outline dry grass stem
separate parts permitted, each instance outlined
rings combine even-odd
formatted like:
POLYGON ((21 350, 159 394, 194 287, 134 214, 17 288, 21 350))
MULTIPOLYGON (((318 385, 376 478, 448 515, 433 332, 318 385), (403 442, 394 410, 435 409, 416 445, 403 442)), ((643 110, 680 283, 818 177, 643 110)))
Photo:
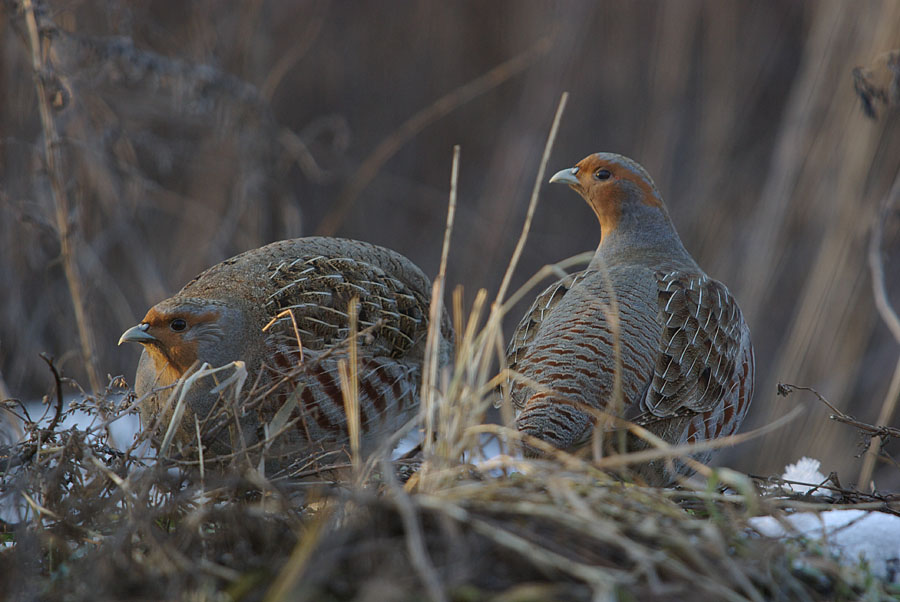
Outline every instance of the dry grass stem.
POLYGON ((320 540, 325 534, 326 527, 331 518, 330 510, 326 507, 318 512, 295 547, 287 561, 279 572, 276 580, 264 597, 264 602, 280 602, 294 598, 292 593, 303 575, 312 556, 315 552, 320 540))
POLYGON ((425 435, 424 449, 431 452, 434 436, 434 423, 436 408, 436 395, 437 373, 440 354, 439 345, 441 339, 442 317, 444 309, 444 294, 447 263, 456 211, 460 154, 460 146, 453 147, 449 197, 439 271, 432 285, 432 298, 430 307, 429 326, 426 342, 426 350, 421 393, 425 435))
POLYGON ((500 305, 503 301, 514 271, 517 266, 529 234, 540 191, 545 182, 546 168, 566 105, 568 101, 568 92, 563 92, 560 99, 545 145, 536 176, 524 222, 514 251, 508 264, 496 296, 495 305, 500 305))
POLYGON ((355 297, 350 302, 348 309, 349 323, 348 348, 348 360, 341 359, 338 363, 340 381, 348 430, 351 452, 351 459, 355 474, 359 475, 359 469, 361 465, 360 446, 360 413, 358 389, 358 364, 357 323, 358 301, 355 297))
POLYGON ((403 523, 408 552, 410 560, 420 577, 432 602, 446 602, 448 598, 443 587, 439 576, 433 565, 427 549, 420 519, 408 493, 398 485, 391 464, 385 460, 383 464, 383 473, 387 481, 392 496, 403 523))

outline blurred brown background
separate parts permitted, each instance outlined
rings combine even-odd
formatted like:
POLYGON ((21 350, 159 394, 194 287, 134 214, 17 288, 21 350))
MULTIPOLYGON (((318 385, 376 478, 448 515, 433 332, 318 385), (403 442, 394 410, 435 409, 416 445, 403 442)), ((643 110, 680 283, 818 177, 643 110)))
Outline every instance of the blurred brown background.
MULTIPOLYGON (((595 151, 616 151, 641 161, 655 177, 687 247, 711 275, 724 281, 738 297, 753 332, 759 370, 755 403, 744 430, 762 425, 799 404, 809 405, 803 416, 777 432, 719 455, 722 462, 759 474, 779 474, 785 463, 811 454, 851 483, 859 472, 860 439, 853 429, 829 422, 827 410, 799 393, 785 400, 774 395, 777 381, 811 386, 860 420, 876 422, 897 360, 898 346, 876 311, 866 257, 870 228, 900 166, 898 111, 879 106, 877 119, 868 119, 854 91, 851 70, 900 45, 900 1, 695 1, 659 2, 415 1, 354 3, 341 1, 73 1, 39 4, 38 25, 46 35, 44 80, 64 162, 58 170, 69 207, 73 262, 82 282, 87 329, 94 338, 98 374, 133 376, 138 349, 115 347, 119 334, 202 269, 237 252, 283 238, 323 232, 384 244, 406 254, 432 275, 438 270, 453 145, 462 145, 458 215, 451 248, 448 285, 464 284, 468 300, 480 286, 495 292, 518 236, 547 132, 562 90, 572 93, 549 166, 552 173, 595 151)), ((59 229, 31 66, 32 56, 18 2, 6 0, 0 13, 0 283, 0 395, 36 398, 49 391, 50 375, 37 353, 44 351, 63 359, 64 372, 88 387, 73 305, 60 256, 59 229)), ((513 286, 542 266, 595 247, 600 232, 588 208, 568 189, 546 187, 513 286)), ((896 213, 888 213, 883 252, 888 293, 900 304, 900 246, 896 213)), ((897 486, 883 466, 875 477, 880 487, 897 486)))

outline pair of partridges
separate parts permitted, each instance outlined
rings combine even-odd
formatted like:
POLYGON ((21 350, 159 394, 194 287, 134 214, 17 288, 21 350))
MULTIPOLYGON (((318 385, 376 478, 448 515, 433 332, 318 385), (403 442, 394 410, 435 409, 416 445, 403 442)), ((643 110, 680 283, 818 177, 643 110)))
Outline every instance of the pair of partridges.
MULTIPOLYGON (((208 457, 227 456, 240 446, 263 448, 284 460, 343 448, 349 441, 348 407, 357 417, 362 452, 406 423, 418 410, 429 321, 431 282, 417 266, 395 251, 354 240, 314 237, 276 242, 242 254, 207 269, 176 294, 151 308, 140 324, 126 331, 119 341, 144 345, 135 381, 144 429, 167 429, 180 400, 180 422, 174 426, 175 441, 192 442, 226 399, 217 373, 197 379, 180 396, 171 392, 184 384, 184 376, 205 363, 215 367, 241 360, 246 373, 239 403, 216 428, 204 428, 202 439, 208 457), (355 393, 349 406, 346 391, 350 359, 355 357, 355 393), (273 423, 280 426, 279 433, 267 432, 273 423)), ((734 434, 745 416, 753 393, 754 359, 749 331, 738 306, 724 285, 708 277, 683 246, 653 180, 639 164, 617 154, 597 153, 554 175, 549 181, 568 184, 588 202, 600 222, 601 241, 588 267, 549 286, 536 300, 518 325, 507 351, 507 363, 515 375, 509 393, 529 453, 537 453, 532 437, 569 452, 588 443, 596 424, 613 424, 603 416, 632 422, 671 445, 698 442, 734 434)), ((438 365, 452 361, 453 331, 445 312, 438 327, 438 365)), ((673 472, 663 464, 643 473, 659 483, 671 480, 673 472)), ((631 447, 645 445, 632 437, 631 447)))

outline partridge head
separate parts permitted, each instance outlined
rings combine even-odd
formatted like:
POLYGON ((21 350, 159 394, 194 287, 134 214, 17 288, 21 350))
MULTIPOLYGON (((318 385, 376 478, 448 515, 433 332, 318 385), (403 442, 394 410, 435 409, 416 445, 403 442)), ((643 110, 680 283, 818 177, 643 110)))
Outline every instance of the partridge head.
POLYGON ((550 179, 551 183, 566 184, 581 195, 594 212, 600 224, 603 255, 608 259, 618 252, 649 260, 658 258, 664 261, 679 260, 696 265, 681 243, 657 188, 650 176, 640 164, 623 156, 609 153, 597 153, 584 158, 573 167, 559 171, 550 179))
MULTIPOLYGON (((733 434, 745 416, 753 393, 754 357, 748 329, 738 307, 726 287, 703 272, 682 244, 657 188, 647 171, 633 160, 611 153, 596 153, 555 174, 549 182, 567 184, 584 198, 596 215, 601 229, 600 243, 588 267, 551 285, 538 297, 517 328, 507 352, 509 366, 523 377, 512 382, 510 399, 518 411, 517 426, 525 434, 567 451, 575 451, 589 441, 595 429, 609 430, 623 419, 638 424, 669 443, 680 445, 733 434)), ((688 470, 684 463, 644 465, 638 472, 651 482, 663 483, 688 470)), ((628 449, 645 448, 646 442, 630 436, 628 449)), ((696 459, 707 460, 709 452, 695 455, 696 459)))
POLYGON ((119 344, 129 342, 141 344, 154 369, 164 380, 172 382, 196 365, 201 358, 213 365, 222 365, 241 358, 249 333, 244 332, 247 323, 239 306, 222 301, 196 298, 173 298, 162 302, 150 309, 139 324, 127 330, 119 339, 119 344))

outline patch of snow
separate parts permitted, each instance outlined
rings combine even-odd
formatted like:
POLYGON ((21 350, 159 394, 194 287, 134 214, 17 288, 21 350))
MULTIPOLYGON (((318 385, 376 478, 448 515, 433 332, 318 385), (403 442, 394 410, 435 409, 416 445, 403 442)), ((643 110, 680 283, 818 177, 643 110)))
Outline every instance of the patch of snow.
MULTIPOLYGON (((114 449, 125 450, 132 444, 140 428, 139 417, 135 412, 122 415, 109 425, 110 433, 109 446, 114 449)), ((27 518, 31 512, 29 505, 19 493, 0 498, 0 519, 10 523, 17 523, 27 518)), ((56 429, 63 430, 75 427, 84 430, 103 423, 103 419, 96 414, 92 415, 82 411, 67 412, 56 429)), ((11 444, 19 441, 23 433, 21 424, 11 424, 12 414, 5 413, 0 416, 0 428, 4 444, 11 444)), ((43 427, 48 426, 55 412, 54 408, 48 408, 40 402, 26 402, 26 408, 31 418, 40 422, 43 427)), ((147 454, 150 446, 146 442, 136 451, 136 455, 147 454)), ((76 396, 65 399, 66 405, 81 398, 76 396)))
MULTIPOLYGON (((109 443, 111 448, 123 450, 130 446, 140 429, 139 416, 134 411, 120 416, 109 425, 111 439, 109 443)), ((83 430, 102 423, 103 419, 96 414, 92 415, 82 411, 73 411, 65 414, 63 419, 57 427, 58 431, 76 427, 83 430)), ((45 427, 50 423, 55 412, 54 408, 48 408, 40 402, 26 402, 25 406, 32 419, 37 420, 45 427)), ((6 423, 11 419, 11 414, 4 414, 0 419, 0 427, 9 443, 17 441, 22 432, 20 424, 15 425, 6 423)), ((70 397, 65 400, 66 406, 73 401, 80 401, 80 397, 70 397)))
POLYGON ((750 526, 764 536, 776 538, 795 536, 801 536, 812 539, 822 540, 830 552, 839 558, 842 563, 852 565, 864 560, 868 563, 873 575, 889 582, 900 583, 900 517, 883 512, 847 509, 826 511, 820 513, 806 512, 789 515, 780 520, 770 516, 750 518, 750 526))
POLYGON ((422 442, 423 438, 423 433, 421 429, 414 429, 414 430, 402 438, 392 452, 391 459, 396 460, 414 448, 422 442))
POLYGON ((810 494, 816 496, 833 497, 832 492, 825 488, 820 488, 816 489, 813 485, 824 483, 828 478, 819 471, 821 463, 819 460, 807 457, 802 457, 797 463, 787 465, 781 479, 811 484, 812 485, 803 485, 787 483, 781 485, 782 488, 794 493, 805 494, 810 494))

